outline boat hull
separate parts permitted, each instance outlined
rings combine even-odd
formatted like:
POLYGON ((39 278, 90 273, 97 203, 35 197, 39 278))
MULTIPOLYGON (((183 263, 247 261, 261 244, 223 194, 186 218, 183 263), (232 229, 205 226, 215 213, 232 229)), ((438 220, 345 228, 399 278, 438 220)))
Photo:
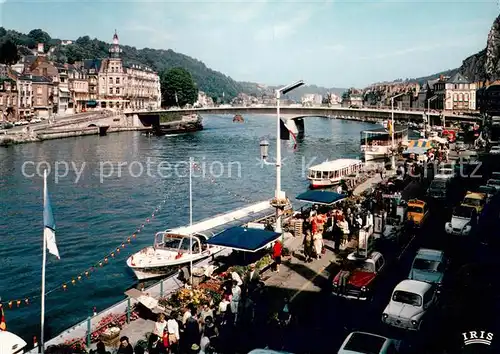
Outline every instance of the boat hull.
POLYGON ((325 188, 337 185, 340 183, 340 180, 310 180, 310 188, 315 189, 325 188))

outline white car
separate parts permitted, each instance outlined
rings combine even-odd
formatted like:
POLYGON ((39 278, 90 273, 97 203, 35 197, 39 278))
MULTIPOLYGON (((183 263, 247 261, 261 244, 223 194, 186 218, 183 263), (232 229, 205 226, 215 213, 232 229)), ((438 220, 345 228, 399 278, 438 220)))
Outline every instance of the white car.
POLYGON ((478 218, 476 209, 474 207, 461 205, 457 207, 453 210, 452 217, 451 221, 445 224, 445 230, 448 234, 455 235, 464 236, 468 236, 473 227, 476 223, 478 218))
POLYGON ((491 148, 489 152, 491 154, 500 154, 500 146, 498 145, 496 145, 492 147, 491 148))
POLYGON ((348 335, 338 352, 338 354, 367 354, 365 353, 374 354, 398 354, 401 343, 402 342, 381 336, 364 332, 353 332, 348 335))
POLYGON ((391 300, 383 312, 382 317, 382 322, 391 326, 412 331, 417 331, 421 329, 424 319, 428 313, 428 310, 437 303, 437 295, 436 286, 430 283, 413 280, 402 280, 395 288, 392 294, 391 300))

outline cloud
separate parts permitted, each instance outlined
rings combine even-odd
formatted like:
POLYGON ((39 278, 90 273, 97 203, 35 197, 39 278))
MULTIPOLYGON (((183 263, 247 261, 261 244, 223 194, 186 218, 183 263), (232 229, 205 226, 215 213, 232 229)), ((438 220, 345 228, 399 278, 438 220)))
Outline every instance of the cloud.
POLYGON ((282 20, 274 24, 267 26, 257 31, 254 37, 255 40, 259 42, 277 40, 282 40, 291 36, 300 31, 300 28, 308 23, 312 17, 314 13, 311 9, 298 9, 297 13, 293 16, 285 16, 286 20, 282 20))

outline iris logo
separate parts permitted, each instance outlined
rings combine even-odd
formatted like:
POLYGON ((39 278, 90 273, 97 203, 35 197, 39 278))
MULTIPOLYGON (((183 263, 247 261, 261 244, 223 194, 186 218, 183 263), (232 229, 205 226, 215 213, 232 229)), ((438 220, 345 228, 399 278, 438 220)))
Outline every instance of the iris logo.
POLYGON ((470 331, 468 332, 462 333, 462 335, 464 339, 464 345, 477 344, 491 345, 491 343, 493 339, 493 333, 484 331, 470 331))

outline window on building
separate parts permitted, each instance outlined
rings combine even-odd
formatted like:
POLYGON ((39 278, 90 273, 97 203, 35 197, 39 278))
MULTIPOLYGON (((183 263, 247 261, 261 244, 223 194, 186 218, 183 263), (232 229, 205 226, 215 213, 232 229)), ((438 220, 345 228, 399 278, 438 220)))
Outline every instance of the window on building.
POLYGON ((458 95, 455 93, 453 97, 453 100, 456 101, 458 100, 458 95))
POLYGON ((116 90, 116 94, 120 94, 120 88, 117 87, 116 90))
POLYGON ((462 102, 463 100, 463 94, 459 94, 459 101, 462 102))
POLYGON ((112 84, 113 84, 113 79, 111 76, 109 79, 109 83, 112 84))
POLYGON ((465 101, 469 101, 469 94, 465 94, 464 97, 464 99, 465 101))
POLYGON ((113 88, 111 88, 113 87, 109 88, 109 94, 113 94, 113 88))
POLYGON ((42 105, 42 98, 41 97, 37 97, 37 100, 36 101, 38 106, 42 105))
POLYGON ((37 94, 42 94, 42 87, 37 87, 37 94))
POLYGON ((454 86, 454 89, 458 89, 458 85, 456 83, 454 86))
POLYGON ((116 79, 116 84, 120 84, 120 79, 118 76, 116 79))

